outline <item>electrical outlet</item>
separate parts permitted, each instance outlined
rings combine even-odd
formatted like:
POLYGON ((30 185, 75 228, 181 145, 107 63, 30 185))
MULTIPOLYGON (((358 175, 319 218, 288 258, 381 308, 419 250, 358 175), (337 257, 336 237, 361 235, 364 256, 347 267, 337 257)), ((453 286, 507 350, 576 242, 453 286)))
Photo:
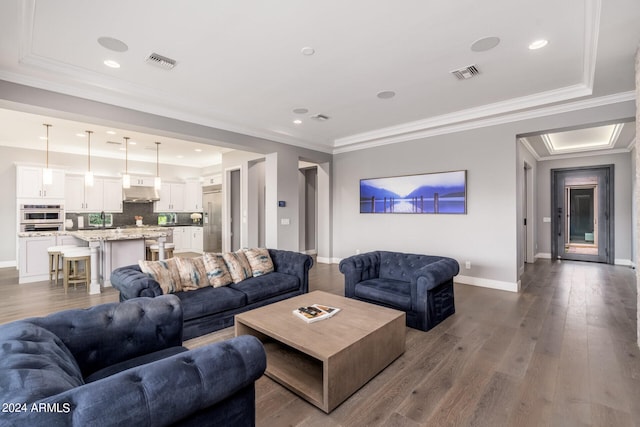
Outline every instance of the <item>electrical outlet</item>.
POLYGON ((465 263, 465 267, 466 269, 470 269, 471 267, 471 261, 466 261, 465 263))

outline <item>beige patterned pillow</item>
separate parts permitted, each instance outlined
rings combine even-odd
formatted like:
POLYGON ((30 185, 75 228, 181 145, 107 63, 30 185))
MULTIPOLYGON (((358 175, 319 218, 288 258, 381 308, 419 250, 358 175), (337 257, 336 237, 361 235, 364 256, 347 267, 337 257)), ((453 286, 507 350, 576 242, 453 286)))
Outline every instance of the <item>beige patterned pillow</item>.
POLYGON ((182 287, 182 290, 186 291, 195 290, 203 287, 210 286, 204 262, 203 257, 191 258, 187 258, 177 257, 177 269, 182 287))
POLYGON ((229 271, 232 279, 234 283, 238 283, 248 278, 252 277, 252 272, 251 267, 243 251, 239 250, 235 252, 229 252, 223 253, 223 257, 229 271))
POLYGON ((169 259, 158 261, 151 261, 139 260, 138 264, 142 272, 146 274, 158 282, 164 294, 174 293, 182 290, 181 284, 176 261, 176 258, 169 258, 169 259))
POLYGON ((233 282, 230 274, 222 254, 210 253, 205 253, 203 257, 206 272, 210 285, 214 287, 218 287, 225 286, 233 282))
POLYGON ((261 276, 274 271, 274 266, 269 254, 268 250, 265 248, 252 248, 250 249, 244 249, 244 252, 250 265, 252 271, 252 275, 255 277, 261 276))

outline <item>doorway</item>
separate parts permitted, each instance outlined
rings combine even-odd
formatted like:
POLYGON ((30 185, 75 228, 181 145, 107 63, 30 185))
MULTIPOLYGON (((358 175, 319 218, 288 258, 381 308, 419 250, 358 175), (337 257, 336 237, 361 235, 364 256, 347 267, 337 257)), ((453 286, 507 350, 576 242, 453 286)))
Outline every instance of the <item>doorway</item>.
POLYGON ((614 165, 606 165, 582 168, 560 169, 551 170, 552 210, 554 217, 552 224, 552 259, 562 259, 597 262, 614 264, 614 248, 613 215, 614 206, 613 183, 614 165))

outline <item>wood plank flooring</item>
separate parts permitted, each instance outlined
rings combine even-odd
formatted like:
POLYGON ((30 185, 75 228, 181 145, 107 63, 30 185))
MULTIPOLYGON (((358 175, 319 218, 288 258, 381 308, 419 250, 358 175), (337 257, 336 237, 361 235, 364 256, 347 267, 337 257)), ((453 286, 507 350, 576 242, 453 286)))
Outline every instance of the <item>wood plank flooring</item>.
MULTIPOLYGON (((257 425, 261 427, 282 426, 631 426, 640 426, 640 351, 636 343, 636 271, 625 267, 589 263, 540 261, 527 266, 522 281, 524 290, 518 294, 456 284, 456 314, 428 333, 407 328, 406 352, 330 414, 326 414, 266 377, 258 380, 256 395, 257 425)), ((64 294, 61 286, 54 287, 45 282, 17 286, 16 269, 0 269, 0 323, 75 307, 85 307, 118 300, 118 293, 111 288, 96 296, 88 296, 83 286, 64 294)), ((343 295, 343 279, 336 265, 317 264, 310 272, 310 288, 343 295)), ((230 328, 185 342, 190 349, 232 337, 233 329, 230 328)))

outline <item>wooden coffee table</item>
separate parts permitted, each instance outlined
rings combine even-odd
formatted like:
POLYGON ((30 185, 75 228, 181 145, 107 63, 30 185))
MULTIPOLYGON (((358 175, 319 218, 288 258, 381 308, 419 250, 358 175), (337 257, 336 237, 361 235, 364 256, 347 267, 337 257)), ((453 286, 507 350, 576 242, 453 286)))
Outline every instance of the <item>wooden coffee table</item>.
POLYGON ((326 412, 330 412, 402 354, 405 349, 405 312, 394 310, 319 291, 309 293, 235 315, 235 335, 252 335, 261 339, 267 354, 267 364, 266 375, 326 412), (340 312, 330 318, 308 324, 294 315, 291 310, 315 303, 341 308, 340 312))

